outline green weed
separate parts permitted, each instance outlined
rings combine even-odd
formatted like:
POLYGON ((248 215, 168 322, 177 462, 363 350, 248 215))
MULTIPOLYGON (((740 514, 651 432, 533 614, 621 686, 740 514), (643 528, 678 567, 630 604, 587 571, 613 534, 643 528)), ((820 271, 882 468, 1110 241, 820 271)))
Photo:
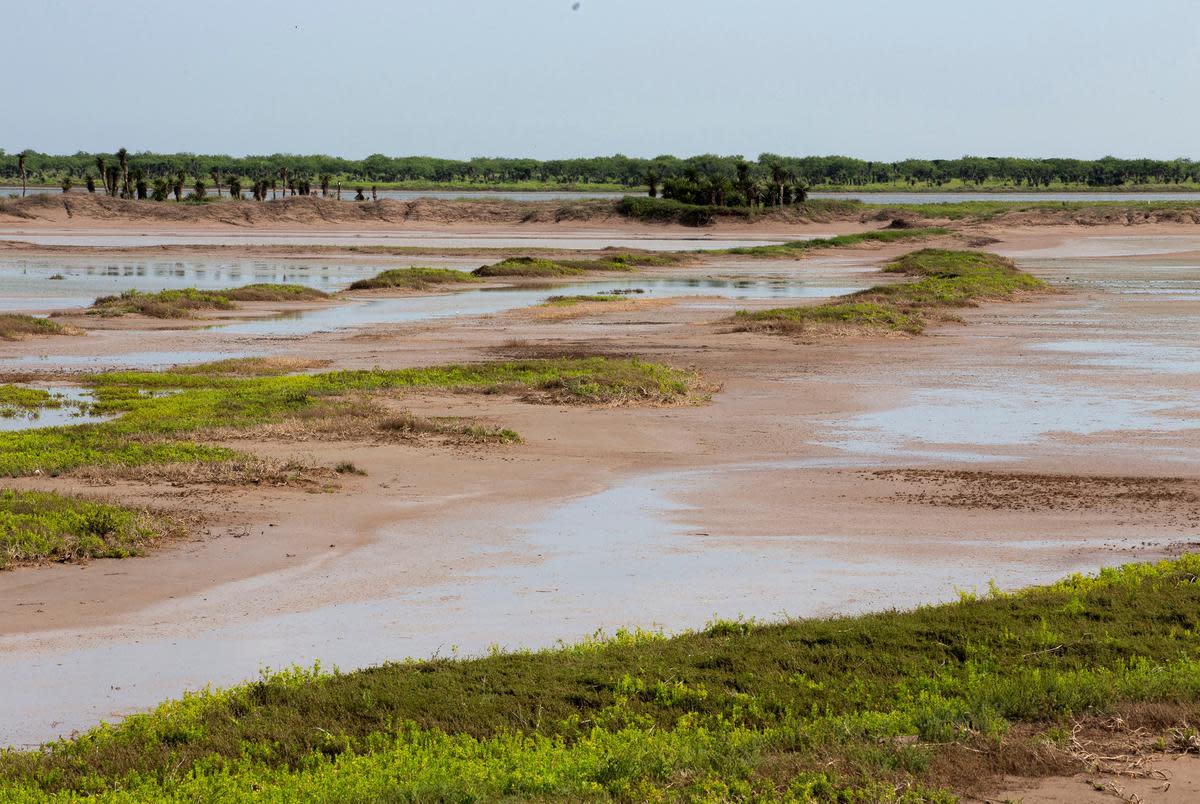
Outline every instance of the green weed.
POLYGON ((148 544, 169 532, 170 528, 162 521, 122 507, 46 493, 0 490, 0 569, 16 564, 48 560, 61 561, 105 557, 121 558, 141 553, 148 544))
POLYGON ((761 329, 779 331, 803 330, 814 325, 829 325, 917 334, 922 332, 930 316, 940 308, 969 306, 984 300, 1009 298, 1017 293, 1045 289, 1045 283, 1019 270, 1010 261, 996 255, 983 252, 924 249, 904 256, 888 264, 884 271, 918 277, 917 281, 888 285, 879 285, 826 304, 783 308, 760 311, 739 311, 734 319, 739 329, 761 329))
POLYGON ((480 278, 464 271, 449 269, 413 267, 384 271, 372 278, 355 281, 349 286, 349 290, 382 289, 398 289, 421 290, 448 284, 463 284, 480 282, 480 278))

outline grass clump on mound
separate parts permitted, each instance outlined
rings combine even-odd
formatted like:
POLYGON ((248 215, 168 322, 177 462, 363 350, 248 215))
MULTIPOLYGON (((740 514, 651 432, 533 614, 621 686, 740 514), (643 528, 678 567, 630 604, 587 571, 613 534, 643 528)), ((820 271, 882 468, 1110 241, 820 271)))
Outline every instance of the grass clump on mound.
POLYGON ((475 277, 553 277, 582 274, 587 271, 583 267, 575 266, 549 259, 528 257, 516 257, 506 259, 498 263, 480 267, 472 272, 475 277))
POLYGON ((109 800, 215 800, 254 796, 267 800, 461 800, 526 799, 950 801, 1008 773, 1073 773, 1085 769, 1086 757, 1071 749, 1072 727, 1119 715, 1131 730, 1145 724, 1171 746, 1171 726, 1185 727, 1200 709, 1199 557, 1189 555, 1176 561, 1131 565, 1016 593, 964 594, 959 602, 908 611, 766 624, 743 620, 714 622, 703 631, 675 636, 638 632, 535 653, 496 653, 480 659, 409 661, 344 674, 292 669, 222 692, 205 691, 39 750, 0 754, 0 797, 19 800, 54 794, 109 800))
POLYGON ((805 251, 829 248, 847 248, 873 242, 888 243, 924 239, 951 234, 950 230, 940 227, 927 227, 904 229, 883 229, 830 237, 791 241, 776 245, 731 248, 709 253, 772 257, 792 257, 805 251))
POLYGON ((102 557, 119 558, 140 554, 147 545, 166 534, 171 529, 163 523, 142 513, 118 506, 66 497, 51 493, 0 490, 0 569, 20 564, 48 561, 66 561, 102 557))
POLYGON ((614 405, 631 404, 683 404, 701 399, 704 391, 694 373, 636 359, 588 357, 452 365, 398 370, 368 370, 260 376, 245 376, 247 366, 223 361, 201 369, 165 372, 110 372, 83 379, 93 390, 92 412, 116 416, 111 420, 97 423, 0 433, 0 476, 65 473, 84 467, 142 467, 150 465, 196 463, 238 463, 252 467, 251 457, 228 448, 204 444, 205 438, 303 418, 311 430, 319 419, 355 418, 358 396, 407 389, 440 389, 478 393, 515 393, 537 402, 614 405))
POLYGON ((472 272, 476 277, 553 277, 579 275, 590 272, 627 272, 643 267, 653 267, 679 264, 687 259, 687 255, 675 254, 627 253, 599 252, 597 257, 585 259, 556 260, 547 258, 523 257, 513 257, 491 265, 484 266, 472 272))
POLYGON ((61 324, 50 319, 21 314, 0 314, 0 340, 12 341, 23 340, 30 337, 61 335, 78 335, 83 334, 81 330, 61 324))
POLYGON ((104 316, 120 316, 130 314, 138 314, 156 318, 186 318, 201 310, 226 310, 235 308, 235 302, 290 301, 306 301, 328 299, 328 294, 315 289, 299 285, 260 283, 232 289, 215 291, 192 288, 163 290, 158 292, 125 291, 118 295, 97 298, 89 310, 90 314, 104 316))
POLYGON ((464 271, 448 269, 419 267, 386 270, 372 278, 355 281, 349 286, 349 290, 388 289, 399 289, 420 290, 443 285, 473 283, 480 282, 480 278, 464 271))
POLYGON ((1019 293, 1046 288, 1044 282, 1017 269, 1010 260, 985 252, 924 249, 904 256, 888 264, 883 271, 917 277, 916 281, 872 287, 827 304, 781 308, 761 311, 739 311, 733 319, 740 330, 796 331, 819 326, 902 332, 913 334, 922 332, 930 317, 938 315, 938 309, 969 306, 984 300, 1005 299, 1019 293))

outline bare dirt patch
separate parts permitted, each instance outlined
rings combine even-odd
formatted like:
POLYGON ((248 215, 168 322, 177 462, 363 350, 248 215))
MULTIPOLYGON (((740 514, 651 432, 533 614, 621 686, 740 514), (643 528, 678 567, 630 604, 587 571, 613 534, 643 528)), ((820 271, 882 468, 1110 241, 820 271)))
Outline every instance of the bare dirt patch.
POLYGON ((1200 528, 1200 481, 1186 478, 1124 477, 1014 473, 930 469, 906 469, 868 472, 864 475, 902 483, 905 487, 891 495, 890 499, 908 504, 966 509, 1047 512, 1106 512, 1161 517, 1176 527, 1200 528))

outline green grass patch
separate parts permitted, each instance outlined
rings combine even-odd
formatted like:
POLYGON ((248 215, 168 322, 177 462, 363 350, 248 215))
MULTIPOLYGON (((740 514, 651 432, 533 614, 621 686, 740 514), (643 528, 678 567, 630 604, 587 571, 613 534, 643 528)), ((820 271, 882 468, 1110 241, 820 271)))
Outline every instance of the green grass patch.
POLYGON ((41 389, 9 384, 0 384, 0 417, 10 418, 15 416, 34 412, 41 409, 58 407, 62 404, 60 400, 48 391, 41 389))
POLYGON ((0 490, 0 570, 16 564, 108 557, 121 558, 142 553, 149 544, 165 535, 171 528, 160 520, 139 512, 118 506, 72 498, 49 493, 0 490))
POLYGON ((386 270, 372 278, 356 281, 349 286, 349 290, 390 289, 423 290, 444 285, 474 283, 481 281, 480 278, 464 271, 449 269, 418 267, 386 270))
POLYGON ((496 653, 480 659, 412 661, 347 673, 291 670, 225 691, 198 693, 39 750, 0 754, 0 797, 25 801, 53 793, 107 800, 364 800, 621 799, 950 801, 954 790, 980 784, 978 765, 946 780, 945 769, 968 748, 1002 768, 1036 748, 1043 757, 1076 718, 1108 715, 1151 703, 1161 721, 1164 712, 1195 713, 1200 694, 1200 557, 1187 556, 1176 561, 1127 566, 1016 593, 964 594, 958 603, 859 616, 782 622, 716 621, 703 631, 672 637, 638 631, 537 653, 496 653))
POLYGON ((472 272, 476 277, 539 277, 548 278, 577 275, 592 272, 626 272, 645 267, 656 267, 680 264, 688 259, 688 255, 675 253, 646 253, 614 252, 602 251, 595 258, 575 259, 556 259, 528 257, 513 257, 491 265, 484 266, 472 272))
POLYGON ((78 335, 83 334, 81 330, 61 324, 50 319, 20 314, 0 314, 0 340, 15 341, 32 337, 58 335, 78 335))
POLYGON ((780 308, 760 311, 739 311, 733 319, 739 329, 793 332, 819 326, 893 331, 914 334, 922 332, 930 317, 942 308, 971 306, 983 300, 1006 299, 1018 293, 1045 289, 1044 282, 1021 271, 1006 258, 984 252, 923 249, 904 256, 888 264, 883 271, 917 277, 916 281, 872 287, 826 304, 780 308))
MULTIPOLYGON (((316 413, 332 417, 353 401, 339 402, 339 397, 407 389, 442 389, 483 393, 516 393, 537 401, 598 405, 687 403, 703 398, 703 390, 695 374, 635 359, 590 357, 466 364, 397 370, 369 370, 263 376, 241 376, 226 363, 208 364, 208 371, 191 369, 169 372, 111 372, 83 378, 93 390, 92 412, 117 417, 101 423, 0 433, 0 475, 57 474, 85 466, 143 466, 151 464, 246 461, 248 456, 229 449, 197 443, 208 433, 251 428, 316 413)), ((480 431, 480 439, 493 435, 480 431)))
POLYGON ((616 301, 626 297, 612 294, 584 295, 568 295, 550 296, 543 303, 544 306, 562 307, 568 307, 586 303, 603 303, 616 301))
POLYGON ((156 292, 126 291, 118 295, 97 298, 88 312, 92 315, 115 316, 136 314, 163 319, 188 317, 199 311, 233 309, 236 302, 285 301, 307 301, 328 299, 328 294, 306 286, 262 283, 225 290, 173 289, 156 292))
POLYGON ((906 229, 884 229, 831 237, 792 241, 776 245, 749 247, 741 247, 705 252, 711 254, 727 254, 766 257, 792 257, 809 250, 836 248, 848 248, 868 243, 890 243, 924 239, 951 234, 950 230, 940 227, 925 227, 906 229))

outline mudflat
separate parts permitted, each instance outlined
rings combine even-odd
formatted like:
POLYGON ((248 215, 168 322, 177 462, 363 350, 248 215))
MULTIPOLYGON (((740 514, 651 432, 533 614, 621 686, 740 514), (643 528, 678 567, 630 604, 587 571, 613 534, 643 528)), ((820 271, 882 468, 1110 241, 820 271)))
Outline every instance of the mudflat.
MULTIPOLYGON (((176 475, 135 479, 102 474, 13 478, 7 486, 110 499, 185 519, 195 527, 138 558, 25 566, 0 573, 0 668, 34 693, 0 710, 0 736, 6 744, 32 744, 154 703, 183 689, 251 678, 261 666, 322 661, 347 669, 396 658, 542 645, 620 626, 695 628, 715 615, 764 617, 854 613, 949 600, 965 589, 1016 588, 1107 565, 1180 554, 1200 542, 1200 414, 1186 403, 1200 391, 1200 368, 1188 353, 1200 316, 1200 238, 1189 224, 1013 226, 975 223, 929 241, 822 250, 787 260, 710 254, 629 274, 489 283, 485 288, 342 297, 317 304, 258 303, 233 312, 174 322, 131 316, 98 320, 79 307, 56 311, 87 335, 0 342, 0 370, 9 382, 68 386, 96 368, 148 369, 246 356, 310 361, 321 370, 386 369, 566 356, 636 357, 696 372, 710 391, 699 404, 649 406, 547 404, 515 393, 475 394, 426 389, 391 392, 381 402, 390 415, 466 421, 519 433, 521 444, 478 443, 429 432, 398 440, 360 432, 318 437, 300 427, 225 433, 218 442, 270 460, 315 466, 352 465, 359 471, 299 483, 227 483, 176 475), (972 246, 1013 257, 1019 267, 1049 282, 1053 291, 965 308, 919 335, 822 332, 774 335, 731 327, 731 314, 818 301, 891 280, 877 272, 885 262, 922 245, 972 246), (546 298, 567 287, 631 290, 615 305, 592 300, 545 315, 546 298)), ((532 234, 570 249, 571 241, 652 238, 692 251, 696 230, 619 222, 419 222, 422 231, 453 234, 457 245, 360 254, 335 239, 359 233, 409 236, 408 225, 350 223, 302 229, 306 245, 248 241, 277 229, 256 223, 243 243, 108 249, 89 239, 179 227, 225 237, 234 224, 113 220, 102 225, 49 218, 0 224, 0 240, 15 232, 60 232, 71 244, 5 243, 0 273, 14 260, 65 273, 54 294, 102 263, 145 265, 162 259, 307 262, 328 261, 368 271, 412 263, 471 268, 516 251, 532 234), (500 253, 469 245, 481 236, 506 241, 500 253)), ((859 220, 704 229, 713 239, 774 242, 864 229, 859 220)))

